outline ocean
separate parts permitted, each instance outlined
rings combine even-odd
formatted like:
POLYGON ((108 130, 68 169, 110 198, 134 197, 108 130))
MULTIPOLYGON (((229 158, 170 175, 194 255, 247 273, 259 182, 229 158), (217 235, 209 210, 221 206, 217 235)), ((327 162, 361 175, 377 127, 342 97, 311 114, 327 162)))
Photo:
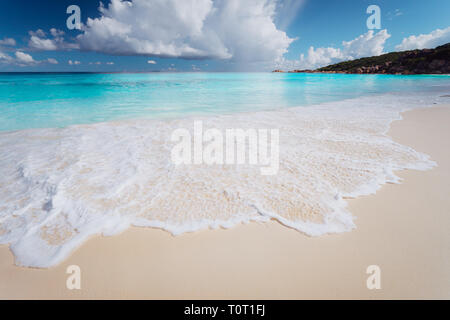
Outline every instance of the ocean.
POLYGON ((1 74, 0 82, 0 243, 9 244, 18 266, 49 267, 59 263, 93 234, 115 235, 132 226, 160 228, 176 235, 208 228, 230 228, 239 223, 276 221, 310 236, 352 231, 355 227, 354 218, 347 208, 346 199, 374 193, 386 182, 401 183, 395 172, 406 169, 427 170, 437 165, 429 156, 392 140, 387 134, 392 121, 400 120, 402 111, 449 102, 450 76, 414 76, 256 73, 153 73, 149 74, 1 74), (175 164, 172 157, 174 132, 180 128, 194 133, 195 121, 201 121, 204 128, 224 132, 229 128, 279 131, 279 168, 275 175, 262 175, 259 167, 248 162, 228 164, 175 164))
POLYGON ((363 96, 395 92, 402 93, 422 91, 446 91, 450 82, 450 75, 419 75, 413 76, 375 75, 315 74, 280 73, 156 73, 122 74, 62 73, 57 74, 33 73, 24 74, 0 74, 0 131, 6 131, 36 128, 49 128, 64 127, 76 124, 87 124, 115 120, 150 118, 155 119, 181 118, 190 115, 212 115, 251 111, 270 110, 292 107, 313 105, 363 96))

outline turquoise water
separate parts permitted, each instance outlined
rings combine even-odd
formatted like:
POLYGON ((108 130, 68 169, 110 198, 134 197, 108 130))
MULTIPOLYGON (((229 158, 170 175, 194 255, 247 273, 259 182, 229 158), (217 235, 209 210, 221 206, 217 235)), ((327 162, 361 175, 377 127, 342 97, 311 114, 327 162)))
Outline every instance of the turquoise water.
POLYGON ((74 124, 82 124, 124 119, 143 118, 170 118, 198 114, 213 114, 272 109, 297 106, 303 106, 373 94, 392 92, 444 91, 450 87, 450 76, 409 76, 318 74, 248 73, 158 73, 136 74, 63 74, 0 74, 0 131, 16 130, 34 128, 63 127, 74 124))

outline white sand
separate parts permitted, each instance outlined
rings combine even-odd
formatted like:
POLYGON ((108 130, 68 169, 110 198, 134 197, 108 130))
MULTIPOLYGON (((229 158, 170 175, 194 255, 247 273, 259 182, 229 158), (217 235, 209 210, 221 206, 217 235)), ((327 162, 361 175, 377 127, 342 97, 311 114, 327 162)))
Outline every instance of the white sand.
POLYGON ((357 229, 347 233, 311 238, 275 223, 242 225, 229 230, 203 231, 175 237, 161 230, 133 228, 116 237, 95 237, 80 248, 68 259, 57 267, 39 270, 14 266, 13 257, 7 246, 0 246, 0 298, 54 298, 59 299, 82 298, 207 298, 285 298, 290 299, 313 298, 450 298, 450 166, 450 155, 448 144, 450 137, 450 106, 410 111, 404 114, 404 120, 393 123, 390 133, 394 140, 430 155, 439 166, 429 171, 406 171, 398 173, 405 181, 400 185, 385 185, 377 194, 350 201, 350 210, 356 218, 357 229), (66 290, 66 267, 73 264, 80 265, 82 272, 82 290, 66 290), (381 266, 382 290, 367 290, 366 285, 366 267, 373 264, 381 266))

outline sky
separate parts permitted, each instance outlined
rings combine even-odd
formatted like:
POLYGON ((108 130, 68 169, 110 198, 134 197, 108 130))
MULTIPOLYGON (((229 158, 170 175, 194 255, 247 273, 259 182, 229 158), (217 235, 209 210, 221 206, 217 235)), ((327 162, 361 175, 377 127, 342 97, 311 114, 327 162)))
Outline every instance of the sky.
POLYGON ((98 0, 1 0, 0 5, 0 72, 83 72, 218 71, 269 71, 275 69, 311 69, 342 61, 394 51, 429 48, 450 42, 450 0, 211 0, 104 0, 102 5, 98 0), (69 29, 73 10, 68 15, 67 8, 76 4, 80 9, 81 24, 78 29, 69 29), (373 29, 368 28, 367 20, 376 12, 367 10, 370 5, 376 5, 380 10, 380 25, 373 29))

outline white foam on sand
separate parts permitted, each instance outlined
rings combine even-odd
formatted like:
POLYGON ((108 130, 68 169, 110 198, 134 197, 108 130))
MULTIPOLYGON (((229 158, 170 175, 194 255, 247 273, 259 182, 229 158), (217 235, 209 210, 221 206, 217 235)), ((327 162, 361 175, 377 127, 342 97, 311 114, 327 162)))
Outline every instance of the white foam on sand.
POLYGON ((210 228, 228 228, 240 223, 275 219, 284 225, 312 236, 349 231, 355 227, 351 213, 347 211, 344 198, 372 194, 385 182, 399 183, 394 171, 404 169, 427 170, 435 165, 428 156, 393 141, 386 134, 392 121, 400 118, 400 112, 416 107, 428 105, 438 98, 430 96, 384 95, 282 110, 217 116, 201 118, 204 128, 280 129, 280 167, 277 175, 269 176, 261 175, 259 166, 245 165, 174 165, 170 157, 173 144, 169 139, 176 128, 193 128, 194 118, 166 121, 144 120, 112 122, 89 125, 78 125, 60 129, 37 129, 0 133, 0 243, 9 244, 18 265, 38 267, 48 267, 59 263, 90 236, 95 234, 114 235, 134 225, 161 228, 175 234, 210 228))

